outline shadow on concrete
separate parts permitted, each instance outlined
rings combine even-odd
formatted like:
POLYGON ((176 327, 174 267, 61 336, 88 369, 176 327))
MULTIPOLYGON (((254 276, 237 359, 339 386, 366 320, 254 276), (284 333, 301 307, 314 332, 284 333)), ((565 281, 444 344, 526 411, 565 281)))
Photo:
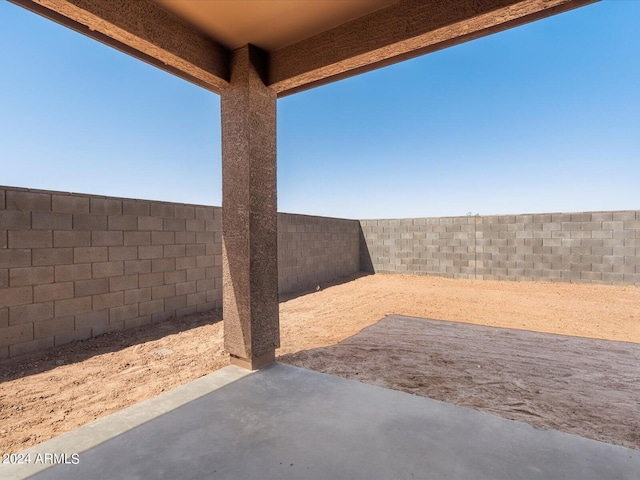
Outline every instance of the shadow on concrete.
POLYGON ((93 338, 77 341, 48 349, 42 352, 28 353, 0 361, 0 383, 45 372, 54 369, 63 364, 67 365, 81 362, 95 356, 118 351, 136 345, 158 340, 172 334, 186 331, 206 325, 211 325, 222 321, 222 310, 213 310, 205 312, 178 317, 173 317, 165 321, 125 330, 110 332, 93 338))
MULTIPOLYGON (((382 479, 431 479, 526 480, 560 478, 588 480, 611 479, 632 480, 640 467, 640 452, 553 431, 535 429, 525 424, 420 397, 276 363, 169 410, 155 406, 162 397, 153 398, 142 407, 145 412, 160 411, 164 413, 133 426, 133 407, 104 420, 100 426, 85 427, 34 448, 53 452, 77 450, 80 439, 99 434, 119 419, 126 431, 79 453, 79 464, 61 464, 28 478, 52 480, 137 478, 141 479, 178 478, 185 480, 208 478, 277 480, 346 478, 357 480, 382 479)), ((233 366, 210 375, 207 380, 234 373, 233 366)), ((187 385, 173 392, 178 393, 193 385, 187 385)), ((9 479, 26 478, 22 474, 9 479)))
POLYGON ((337 344, 283 355, 277 358, 278 362, 463 406, 511 420, 521 421, 542 429, 553 429, 603 442, 640 450, 640 417, 631 413, 637 409, 640 390, 637 373, 640 360, 640 344, 560 335, 447 321, 392 315, 388 315, 379 321, 337 344))

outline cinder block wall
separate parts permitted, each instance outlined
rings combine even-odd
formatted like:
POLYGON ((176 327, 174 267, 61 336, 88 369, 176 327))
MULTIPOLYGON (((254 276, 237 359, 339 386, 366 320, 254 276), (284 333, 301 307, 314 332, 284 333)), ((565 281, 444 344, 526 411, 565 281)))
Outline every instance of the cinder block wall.
MULTIPOLYGON (((0 358, 45 348, 117 330, 163 320, 173 315, 182 315, 221 307, 222 291, 221 209, 213 207, 0 187, 0 358)), ((279 214, 281 291, 303 289, 359 270, 358 222, 296 215, 279 214)))
POLYGON ((424 218, 397 220, 361 220, 361 270, 385 273, 407 273, 439 275, 457 278, 512 280, 547 280, 624 285, 640 285, 640 211, 618 211, 612 212, 560 213, 550 214, 424 218))
MULTIPOLYGON (((0 359, 162 319, 222 307, 221 209, 213 207, 0 187, 0 359)), ((282 293, 301 290, 362 270, 385 273, 414 273, 466 278, 512 280, 551 280, 640 286, 640 211, 621 211, 527 215, 369 220, 361 221, 287 214, 278 215, 279 259, 279 288, 282 293)))
POLYGON ((359 222, 352 220, 289 214, 279 214, 278 226, 279 286, 280 292, 290 292, 315 287, 320 283, 356 273, 360 270, 359 259, 359 222))

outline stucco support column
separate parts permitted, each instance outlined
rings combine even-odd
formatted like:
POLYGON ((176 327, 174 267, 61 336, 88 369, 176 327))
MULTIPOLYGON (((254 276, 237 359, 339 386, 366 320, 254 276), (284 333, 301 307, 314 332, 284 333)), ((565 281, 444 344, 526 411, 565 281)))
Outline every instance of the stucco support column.
POLYGON ((275 349, 279 347, 279 326, 277 242, 276 132, 276 93, 265 85, 268 54, 250 44, 231 53, 231 84, 221 90, 222 138, 223 282, 223 306, 225 349, 231 356, 231 363, 254 370, 274 360, 275 349))

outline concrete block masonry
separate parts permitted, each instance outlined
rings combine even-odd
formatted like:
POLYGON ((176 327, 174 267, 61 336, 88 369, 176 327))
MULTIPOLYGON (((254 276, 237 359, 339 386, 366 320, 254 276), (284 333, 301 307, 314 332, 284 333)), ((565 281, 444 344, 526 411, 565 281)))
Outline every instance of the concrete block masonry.
MULTIPOLYGON (((32 190, 0 186, 0 359, 102 334, 109 331, 138 326, 179 315, 221 308, 222 294, 222 239, 221 208, 32 190)), ((358 221, 300 215, 278 214, 279 289, 282 293, 312 288, 320 283, 359 272, 358 221)))
POLYGON ((279 292, 289 292, 313 287, 322 282, 350 275, 359 271, 359 221, 301 215, 279 214, 278 225, 279 292))
MULTIPOLYGON (((222 209, 213 207, 0 187, 0 359, 118 330, 222 306, 222 209)), ((439 275, 454 278, 556 281, 640 286, 640 211, 620 211, 459 217, 368 220, 362 221, 278 213, 278 285, 281 293, 310 289, 321 283, 362 271, 371 272, 439 275)))
POLYGON ((640 211, 620 211, 616 212, 596 212, 433 218, 365 220, 361 221, 361 269, 368 272, 427 274, 458 278, 506 280, 555 281, 624 285, 640 285, 640 269, 637 262, 640 257, 640 211))

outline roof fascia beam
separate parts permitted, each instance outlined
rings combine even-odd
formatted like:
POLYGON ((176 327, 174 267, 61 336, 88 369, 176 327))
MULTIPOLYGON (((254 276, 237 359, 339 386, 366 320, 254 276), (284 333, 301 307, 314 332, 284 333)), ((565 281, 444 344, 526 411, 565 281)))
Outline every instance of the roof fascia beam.
POLYGON ((269 85, 281 97, 438 50, 592 3, 600 0, 461 0, 402 0, 395 4, 289 46, 279 49, 271 54, 269 78, 269 85))
POLYGON ((162 69, 216 93, 229 84, 229 51, 225 48, 160 7, 146 0, 9 0, 16 4, 162 69))

